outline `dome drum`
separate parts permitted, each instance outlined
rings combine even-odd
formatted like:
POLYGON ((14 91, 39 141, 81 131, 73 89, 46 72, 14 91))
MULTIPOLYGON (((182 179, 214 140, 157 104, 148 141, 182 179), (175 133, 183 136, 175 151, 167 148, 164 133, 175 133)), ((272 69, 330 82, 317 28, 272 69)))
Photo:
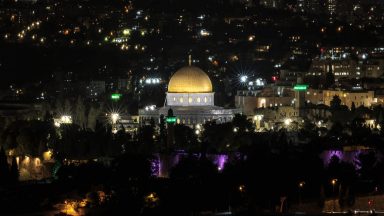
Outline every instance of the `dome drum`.
POLYGON ((209 93, 170 93, 168 92, 166 97, 167 99, 167 105, 170 106, 214 106, 214 94, 213 92, 209 93))

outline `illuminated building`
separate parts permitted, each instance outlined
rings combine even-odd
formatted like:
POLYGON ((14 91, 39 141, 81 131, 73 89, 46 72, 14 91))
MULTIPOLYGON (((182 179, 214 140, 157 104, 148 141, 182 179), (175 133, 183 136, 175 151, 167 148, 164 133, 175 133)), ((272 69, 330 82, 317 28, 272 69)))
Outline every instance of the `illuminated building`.
POLYGON ((352 103, 354 103, 356 108, 360 106, 370 107, 374 102, 374 91, 358 90, 323 90, 323 98, 324 104, 330 106, 331 101, 332 101, 334 96, 338 96, 339 97, 341 101, 341 105, 346 105, 350 110, 352 106, 352 103))
POLYGON ((174 115, 177 119, 177 123, 189 125, 201 124, 207 121, 215 120, 219 123, 231 121, 235 113, 239 113, 239 110, 235 109, 226 109, 214 105, 214 94, 211 81, 207 74, 199 68, 194 66, 189 65, 178 70, 171 78, 169 82, 167 95, 166 96, 166 105, 160 108, 144 109, 139 109, 140 123, 148 121, 151 119, 158 119, 161 114, 167 116, 170 107, 173 111, 174 115))

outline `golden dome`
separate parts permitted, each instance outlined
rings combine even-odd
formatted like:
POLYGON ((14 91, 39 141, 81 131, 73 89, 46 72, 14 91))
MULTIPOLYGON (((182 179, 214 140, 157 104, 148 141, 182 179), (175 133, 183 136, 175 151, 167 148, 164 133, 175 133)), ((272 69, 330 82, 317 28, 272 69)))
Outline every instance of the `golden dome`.
POLYGON ((178 70, 171 78, 168 87, 168 92, 173 93, 207 93, 212 92, 212 84, 210 79, 207 74, 198 67, 191 66, 187 66, 178 70))

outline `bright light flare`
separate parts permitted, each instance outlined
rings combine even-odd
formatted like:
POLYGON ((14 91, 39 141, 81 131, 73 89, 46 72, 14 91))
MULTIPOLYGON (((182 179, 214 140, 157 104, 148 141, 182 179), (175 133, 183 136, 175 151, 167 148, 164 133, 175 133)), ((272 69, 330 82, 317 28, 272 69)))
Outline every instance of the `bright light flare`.
POLYGON ((241 76, 240 77, 240 82, 244 83, 248 80, 248 76, 244 75, 243 75, 241 76))
POLYGON ((288 126, 291 124, 292 120, 293 119, 287 118, 289 119, 285 119, 284 122, 285 125, 288 126))
POLYGON ((118 113, 111 113, 110 116, 112 124, 116 124, 117 122, 120 118, 120 114, 118 113))

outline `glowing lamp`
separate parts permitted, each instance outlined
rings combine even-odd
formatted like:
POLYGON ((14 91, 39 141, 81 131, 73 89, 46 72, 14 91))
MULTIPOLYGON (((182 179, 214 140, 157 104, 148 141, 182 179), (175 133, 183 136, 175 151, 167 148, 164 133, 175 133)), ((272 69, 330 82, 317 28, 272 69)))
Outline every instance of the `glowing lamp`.
POLYGON ((171 117, 167 117, 166 120, 167 123, 172 123, 172 124, 176 123, 177 119, 176 117, 172 116, 171 117))
POLYGON ((116 101, 120 99, 122 95, 122 94, 115 93, 111 95, 111 99, 116 101))
POLYGON ((294 90, 297 91, 306 91, 308 87, 308 85, 298 84, 294 86, 294 90))

